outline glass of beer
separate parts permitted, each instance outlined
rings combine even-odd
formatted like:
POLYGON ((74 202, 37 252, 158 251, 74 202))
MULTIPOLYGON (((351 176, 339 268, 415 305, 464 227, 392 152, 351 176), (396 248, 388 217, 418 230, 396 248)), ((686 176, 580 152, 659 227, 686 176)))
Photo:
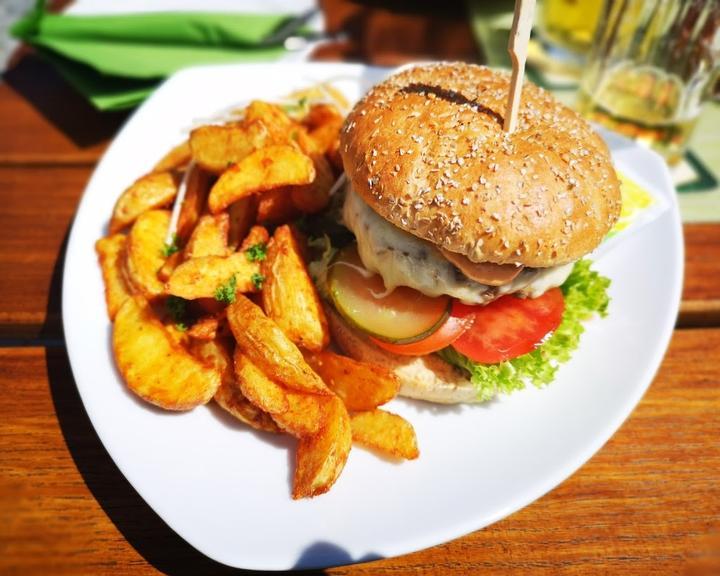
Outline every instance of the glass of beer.
POLYGON ((580 82, 578 108, 584 116, 657 150, 671 165, 681 159, 700 112, 702 102, 710 97, 719 72, 720 54, 720 0, 605 0, 589 56, 580 82))
POLYGON ((538 30, 544 42, 549 45, 553 53, 561 52, 565 55, 579 60, 589 51, 603 4, 603 0, 543 0, 539 7, 538 30))

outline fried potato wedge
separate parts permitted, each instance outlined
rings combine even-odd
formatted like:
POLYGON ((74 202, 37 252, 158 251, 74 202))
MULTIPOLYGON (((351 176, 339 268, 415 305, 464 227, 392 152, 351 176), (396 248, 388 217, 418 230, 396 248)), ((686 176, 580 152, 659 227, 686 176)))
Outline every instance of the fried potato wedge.
POLYGON ((294 187, 282 187, 266 191, 258 196, 258 203, 257 218, 258 222, 269 224, 280 224, 288 222, 295 219, 301 215, 300 211, 295 205, 292 200, 291 192, 294 187))
POLYGON ((193 160, 203 169, 216 174, 221 174, 231 165, 239 162, 255 150, 268 144, 269 134, 268 128, 260 121, 249 121, 220 125, 210 125, 202 126, 193 130, 190 135, 190 144, 193 160))
POLYGON ((335 396, 329 396, 323 404, 323 425, 317 434, 301 438, 298 443, 292 495, 294 499, 314 496, 327 492, 337 479, 345 465, 351 448, 352 436, 349 416, 345 407, 340 399, 335 396))
POLYGON ((237 252, 227 257, 217 256, 209 256, 189 259, 185 261, 176 268, 165 285, 165 290, 169 294, 190 300, 201 298, 214 298, 222 287, 228 286, 234 276, 236 292, 252 292, 257 290, 254 280, 260 272, 260 266, 258 262, 252 262, 245 253, 237 252))
POLYGON ((215 394, 214 399, 218 405, 233 416, 240 421, 257 430, 275 433, 280 433, 281 429, 269 415, 258 408, 245 397, 235 383, 231 384, 227 384, 223 383, 215 394))
POLYGON ((164 207, 170 204, 176 196, 178 188, 178 178, 170 172, 154 172, 141 177, 125 190, 116 202, 110 224, 110 232, 115 233, 132 224, 141 214, 150 210, 164 207))
POLYGON ((124 276, 123 267, 123 260, 125 256, 126 236, 122 234, 116 234, 96 241, 95 248, 100 264, 105 287, 105 297, 108 316, 112 322, 118 311, 127 298, 131 296, 131 291, 124 276))
POLYGON ((300 438, 315 434, 319 431, 323 422, 323 404, 327 397, 313 394, 306 394, 289 390, 275 382, 259 368, 237 346, 234 356, 236 380, 243 395, 260 410, 269 414, 278 427, 296 437, 300 438))
POLYGON ((185 194, 178 218, 176 233, 179 239, 183 242, 189 238, 205 208, 211 183, 211 177, 209 173, 205 171, 197 165, 192 165, 185 177, 185 183, 186 189, 185 194))
POLYGON ((290 137, 290 131, 293 127, 294 123, 287 115, 280 106, 265 101, 253 100, 246 108, 244 112, 244 118, 245 122, 261 122, 268 130, 274 143, 281 143, 288 142, 290 137))
POLYGON ((128 278, 134 289, 150 299, 165 294, 165 287, 158 277, 158 271, 164 265, 166 258, 163 252, 165 245, 165 239, 170 220, 170 212, 165 210, 152 210, 142 214, 134 223, 127 238, 126 255, 126 270, 128 278))
POLYGON ((284 186, 309 184, 315 177, 315 169, 311 159, 292 145, 275 145, 256 150, 223 173, 210 191, 208 205, 211 213, 217 213, 244 197, 284 186))
POLYGON ((226 311, 231 330, 242 352, 265 373, 270 375, 280 384, 295 391, 327 395, 332 394, 322 380, 306 363, 301 353, 275 322, 268 318, 258 306, 242 295, 238 295, 235 302, 229 305, 226 311))
POLYGON ((380 365, 361 362, 348 357, 337 354, 328 350, 324 350, 320 352, 305 352, 305 359, 312 368, 324 381, 344 402, 349 411, 365 411, 372 410, 388 402, 398 394, 400 387, 400 382, 396 375, 380 365))
POLYGON ((236 347, 234 354, 234 368, 237 381, 243 394, 255 405, 272 416, 278 415, 287 411, 289 407, 287 397, 284 388, 272 380, 256 365, 240 347, 236 347))
POLYGON ((286 398, 288 402, 288 410, 284 413, 272 416, 276 423, 286 432, 298 438, 304 438, 318 433, 322 427, 324 415, 323 407, 328 401, 329 396, 321 396, 313 394, 307 394, 286 390, 286 398))
POLYGON ((163 282, 167 282, 170 277, 177 266, 182 262, 183 258, 183 254, 180 250, 172 254, 166 259, 164 263, 160 268, 157 273, 158 279, 163 282))
POLYGON ((200 218, 189 239, 184 249, 184 257, 187 259, 209 256, 226 256, 228 253, 227 241, 229 228, 229 217, 227 213, 222 213, 215 215, 205 215, 200 218))
POLYGON ((254 225, 248 232, 243 240, 239 250, 244 252, 257 245, 267 245, 270 239, 269 233, 265 227, 258 225, 254 225))
POLYGON ((230 205, 227 210, 229 217, 228 247, 232 250, 236 249, 246 236, 256 220, 257 211, 258 197, 254 196, 248 196, 237 201, 230 205))
POLYGON ((235 377, 232 355, 226 342, 219 340, 212 340, 208 341, 194 341, 189 344, 189 351, 196 357, 202 360, 221 373, 221 383, 213 398, 218 405, 237 419, 255 429, 271 432, 281 432, 278 427, 269 415, 258 408, 243 395, 235 377))
POLYGON ((118 369, 130 389, 146 401, 169 410, 187 410, 210 401, 221 383, 221 373, 194 357, 181 346, 155 316, 146 300, 139 295, 127 299, 118 312, 113 327, 113 348, 118 369))
POLYGON ((217 337, 221 319, 220 315, 208 315, 200 318, 191 326, 187 329, 187 335, 194 339, 202 341, 209 341, 213 340, 217 337))
POLYGON ((274 320, 291 341, 307 350, 320 351, 329 344, 329 333, 327 320, 317 291, 304 262, 300 246, 291 229, 287 224, 277 228, 268 247, 267 257, 263 263, 263 272, 265 276, 265 283, 261 295, 263 308, 268 317, 274 320))
POLYGON ((307 127, 310 138, 314 141, 316 149, 323 154, 327 154, 339 140, 340 130, 344 120, 342 115, 336 107, 330 104, 322 103, 312 105, 307 115, 303 120, 303 124, 307 127))
POLYGON ((405 459, 416 459, 419 455, 416 436, 414 429, 410 423, 400 416, 383 410, 376 409, 371 411, 352 413, 351 418, 352 440, 359 445, 369 448, 387 456, 405 459))
POLYGON ((159 172, 182 169, 190 162, 192 154, 189 141, 185 139, 185 141, 175 146, 162 157, 153 168, 153 172, 159 172))
POLYGON ((292 204, 299 210, 306 213, 315 213, 320 211, 326 207, 330 199, 330 191, 335 181, 333 170, 326 157, 320 154, 313 154, 312 158, 316 174, 315 178, 310 184, 292 187, 291 192, 292 204))

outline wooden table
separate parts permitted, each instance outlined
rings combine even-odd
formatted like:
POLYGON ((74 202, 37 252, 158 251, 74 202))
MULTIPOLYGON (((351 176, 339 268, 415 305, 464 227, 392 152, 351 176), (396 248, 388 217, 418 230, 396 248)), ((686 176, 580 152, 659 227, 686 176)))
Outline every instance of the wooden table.
MULTIPOLYGON (((31 55, 22 57, 0 85, 0 420, 0 574, 221 574, 234 572, 202 556, 171 531, 129 485, 110 458, 94 432, 77 393, 64 348, 60 316, 60 291, 64 244, 80 194, 101 153, 126 116, 122 114, 98 114, 75 95, 51 69, 31 55)), ((672 343, 654 383, 634 413, 607 445, 571 478, 532 505, 487 528, 440 546, 398 558, 326 571, 335 575, 424 574, 649 574, 718 574, 720 542, 720 247, 720 224, 686 226, 686 275, 683 305, 672 343)), ((364 54, 359 44, 338 47, 343 54, 364 54)), ((395 47, 374 59, 387 61, 397 56, 395 47)))

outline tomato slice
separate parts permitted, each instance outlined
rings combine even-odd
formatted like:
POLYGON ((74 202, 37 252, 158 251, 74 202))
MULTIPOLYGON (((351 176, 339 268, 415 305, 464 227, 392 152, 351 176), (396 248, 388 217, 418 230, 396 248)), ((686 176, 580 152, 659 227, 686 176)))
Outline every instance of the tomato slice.
POLYGON ((445 322, 435 331, 421 340, 405 344, 397 344, 370 337, 375 344, 384 349, 399 355, 421 356, 440 350, 448 346, 458 339, 470 326, 472 322, 472 318, 462 318, 454 316, 451 314, 445 322))
POLYGON ((472 327, 465 331, 452 345, 458 352, 479 363, 493 364, 517 357, 532 351, 561 323, 564 307, 564 300, 562 292, 559 288, 552 288, 538 298, 521 298, 511 295, 505 296, 485 306, 472 306, 459 304, 453 308, 453 315, 473 319, 472 327))

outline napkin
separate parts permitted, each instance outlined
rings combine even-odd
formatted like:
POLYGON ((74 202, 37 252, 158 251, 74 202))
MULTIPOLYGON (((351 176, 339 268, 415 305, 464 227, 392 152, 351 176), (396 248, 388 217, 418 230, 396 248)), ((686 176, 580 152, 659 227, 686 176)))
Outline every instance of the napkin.
POLYGON ((296 15, 285 14, 174 12, 123 14, 90 16, 47 13, 44 0, 38 0, 34 9, 12 27, 11 34, 31 45, 56 66, 62 75, 99 110, 117 110, 135 106, 149 94, 161 79, 186 66, 204 64, 274 60, 286 53, 281 40, 273 38, 277 43, 269 44, 266 40, 296 15))

